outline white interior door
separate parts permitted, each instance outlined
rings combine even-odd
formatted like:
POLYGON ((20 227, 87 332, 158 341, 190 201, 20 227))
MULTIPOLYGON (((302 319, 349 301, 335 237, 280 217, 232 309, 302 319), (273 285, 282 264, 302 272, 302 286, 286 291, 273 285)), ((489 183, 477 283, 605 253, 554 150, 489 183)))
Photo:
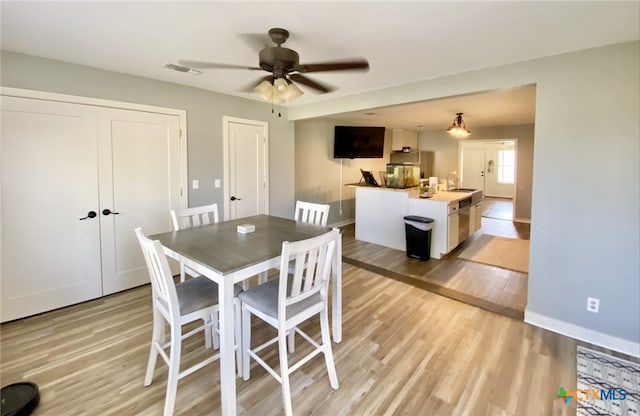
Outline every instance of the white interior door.
POLYGON ((180 207, 181 168, 179 116, 115 109, 104 109, 99 115, 100 208, 102 252, 103 290, 104 295, 148 283, 149 278, 145 263, 133 230, 141 226, 147 235, 170 231, 170 209, 180 207), (104 214, 106 209, 119 214, 104 214))
POLYGON ((100 261, 100 232, 98 216, 81 220, 89 211, 98 212, 96 118, 94 109, 80 105, 2 96, 1 101, 1 160, 2 164, 1 215, 2 244, 0 257, 1 269, 0 283, 2 292, 1 317, 2 322, 102 296, 100 261))
POLYGON ((267 124, 263 122, 225 117, 223 121, 224 131, 225 175, 225 188, 224 219, 230 219, 241 218, 254 215, 268 213, 268 147, 267 124))
POLYGON ((484 143, 467 143, 462 143, 461 160, 461 187, 485 190, 485 150, 484 143))

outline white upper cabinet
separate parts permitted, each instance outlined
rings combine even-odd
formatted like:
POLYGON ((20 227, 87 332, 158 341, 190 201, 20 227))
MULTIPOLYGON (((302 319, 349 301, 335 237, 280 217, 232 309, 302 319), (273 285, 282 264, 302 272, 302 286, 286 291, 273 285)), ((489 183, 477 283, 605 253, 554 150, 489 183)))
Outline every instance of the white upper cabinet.
POLYGON ((403 150, 403 147, 410 147, 412 151, 418 150, 417 132, 415 131, 403 129, 393 129, 392 150, 395 151, 399 151, 403 150))

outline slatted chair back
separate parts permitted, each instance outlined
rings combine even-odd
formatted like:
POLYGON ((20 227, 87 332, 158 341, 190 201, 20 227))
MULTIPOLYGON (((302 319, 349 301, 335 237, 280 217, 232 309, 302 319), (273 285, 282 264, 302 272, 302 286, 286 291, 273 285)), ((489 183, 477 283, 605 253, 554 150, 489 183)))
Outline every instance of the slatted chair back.
POLYGON ((214 204, 177 210, 171 210, 171 216, 174 230, 177 230, 205 225, 219 222, 219 217, 217 204, 214 204))
POLYGON ((179 316, 179 305, 175 286, 167 259, 159 242, 148 239, 144 234, 141 228, 136 228, 135 232, 141 247, 149 273, 152 287, 153 301, 155 305, 159 305, 168 312, 167 319, 173 321, 179 316))
POLYGON ((307 223, 318 225, 326 226, 328 218, 330 206, 326 204, 320 204, 301 201, 297 201, 295 211, 295 220, 307 223))
POLYGON ((317 237, 297 242, 284 242, 282 250, 278 307, 278 313, 279 319, 286 319, 287 309, 300 302, 309 304, 309 308, 314 304, 326 302, 332 260, 335 250, 335 246, 338 230, 334 230, 317 237), (311 299, 315 294, 318 302, 302 302, 306 299, 311 299))

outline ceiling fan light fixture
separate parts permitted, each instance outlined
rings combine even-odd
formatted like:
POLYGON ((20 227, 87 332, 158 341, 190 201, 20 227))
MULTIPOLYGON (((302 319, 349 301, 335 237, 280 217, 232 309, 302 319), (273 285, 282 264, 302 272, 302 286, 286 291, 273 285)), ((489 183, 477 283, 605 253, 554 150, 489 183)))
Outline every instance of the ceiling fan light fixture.
POLYGON ((451 126, 445 131, 457 137, 465 137, 470 136, 471 132, 466 126, 462 118, 463 113, 456 113, 456 116, 453 121, 451 126))
POLYGON ((303 91, 293 83, 283 78, 278 78, 272 83, 267 80, 265 80, 258 84, 254 89, 255 92, 259 94, 262 98, 275 104, 279 104, 287 102, 290 102, 303 95, 303 91))
POLYGON ((262 96, 265 100, 270 101, 273 95, 274 89, 273 85, 269 82, 269 81, 265 80, 260 83, 254 88, 254 91, 262 96))
POLYGON ((282 93, 281 96, 284 102, 290 102, 294 100, 303 95, 303 91, 293 83, 291 82, 290 82, 282 93))
POLYGON ((281 93, 285 92, 286 88, 287 90, 288 85, 287 81, 283 78, 277 78, 274 82, 274 87, 281 93))

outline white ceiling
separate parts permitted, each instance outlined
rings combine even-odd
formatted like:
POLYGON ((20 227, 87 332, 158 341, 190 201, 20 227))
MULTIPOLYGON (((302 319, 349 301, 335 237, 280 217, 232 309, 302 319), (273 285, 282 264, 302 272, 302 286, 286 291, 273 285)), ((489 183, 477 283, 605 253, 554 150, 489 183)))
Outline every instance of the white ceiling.
MULTIPOLYGON (((291 36, 285 45, 299 52, 301 64, 364 57, 370 62, 370 72, 313 73, 309 77, 338 88, 334 92, 322 95, 301 87, 306 93, 291 105, 299 105, 455 73, 632 40, 640 39, 640 1, 500 2, 424 2, 373 2, 359 1, 337 2, 254 2, 236 1, 164 2, 12 1, 2 0, 1 5, 1 49, 187 85, 259 101, 258 95, 239 91, 266 73, 236 69, 215 69, 196 76, 163 69, 161 65, 183 59, 256 66, 259 38, 266 39, 268 28, 281 27, 290 30, 291 36)), ((477 104, 483 96, 467 96, 427 103, 425 108, 375 110, 380 113, 394 113, 393 127, 441 126, 442 116, 450 123, 457 111, 463 111, 469 127, 487 124, 489 115, 504 114, 503 125, 532 121, 534 104, 525 98, 534 96, 534 88, 521 91, 499 91, 484 98, 497 104, 477 104), (506 105, 508 99, 518 100, 506 105)))

